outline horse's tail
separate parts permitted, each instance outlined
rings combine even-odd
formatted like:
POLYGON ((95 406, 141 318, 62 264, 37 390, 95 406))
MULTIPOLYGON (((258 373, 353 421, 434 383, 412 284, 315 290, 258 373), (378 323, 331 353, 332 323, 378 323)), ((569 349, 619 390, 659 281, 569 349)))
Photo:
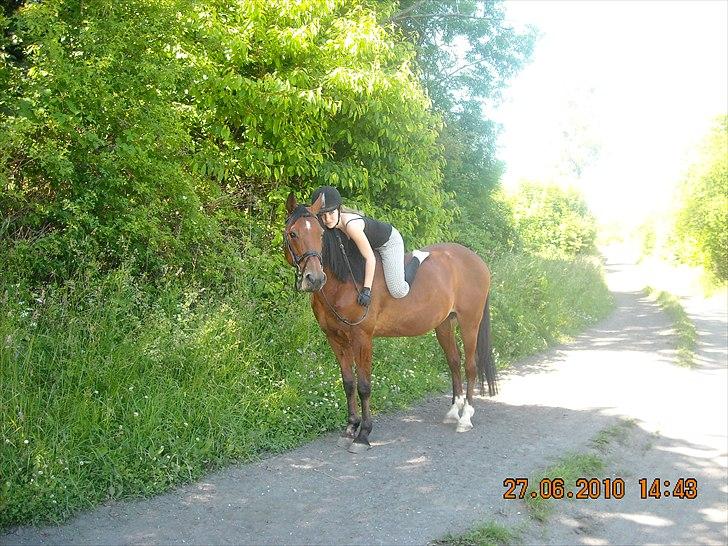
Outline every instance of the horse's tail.
POLYGON ((479 328, 477 342, 477 363, 478 377, 481 388, 481 393, 484 392, 485 382, 487 379, 489 395, 492 396, 498 393, 496 378, 496 370, 492 352, 489 301, 489 294, 484 307, 483 316, 479 328))

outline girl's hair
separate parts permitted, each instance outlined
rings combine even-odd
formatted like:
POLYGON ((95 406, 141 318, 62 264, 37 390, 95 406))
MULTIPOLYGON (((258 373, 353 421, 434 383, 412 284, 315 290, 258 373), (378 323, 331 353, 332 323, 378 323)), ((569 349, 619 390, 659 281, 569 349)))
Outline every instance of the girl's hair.
POLYGON ((363 285, 365 269, 365 261, 356 244, 342 233, 338 233, 338 237, 335 229, 325 229, 323 243, 323 260, 325 264, 339 281, 344 282, 351 280, 351 274, 348 266, 339 246, 339 236, 342 242, 355 279, 358 284, 363 285))

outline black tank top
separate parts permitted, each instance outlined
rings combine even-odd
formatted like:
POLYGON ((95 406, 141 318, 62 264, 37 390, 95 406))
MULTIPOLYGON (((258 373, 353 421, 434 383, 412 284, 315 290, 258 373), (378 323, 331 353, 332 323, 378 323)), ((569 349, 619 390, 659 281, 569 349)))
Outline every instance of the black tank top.
POLYGON ((388 223, 380 221, 364 216, 360 216, 360 217, 352 219, 347 222, 347 226, 352 221, 362 218, 365 224, 364 229, 364 233, 373 249, 377 249, 386 243, 391 235, 392 231, 392 225, 388 223))

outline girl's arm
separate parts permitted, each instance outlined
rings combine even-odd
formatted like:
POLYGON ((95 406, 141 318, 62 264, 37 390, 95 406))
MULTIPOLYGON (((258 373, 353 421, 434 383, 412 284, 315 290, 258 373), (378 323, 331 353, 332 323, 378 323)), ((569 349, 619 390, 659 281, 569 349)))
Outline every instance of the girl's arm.
POLYGON ((374 252, 364 232, 364 223, 362 218, 362 221, 356 221, 352 222, 347 225, 347 233, 356 245, 366 262, 365 271, 364 287, 371 288, 372 286, 375 272, 376 262, 374 252))

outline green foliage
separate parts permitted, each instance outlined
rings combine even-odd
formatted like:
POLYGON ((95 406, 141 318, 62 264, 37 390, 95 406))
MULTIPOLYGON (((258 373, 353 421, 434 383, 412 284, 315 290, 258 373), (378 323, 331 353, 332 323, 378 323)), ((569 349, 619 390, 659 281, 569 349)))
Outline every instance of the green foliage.
POLYGON ((695 366, 695 349, 698 337, 695 325, 690 318, 683 307, 679 299, 671 293, 647 287, 646 290, 657 302, 660 306, 669 316, 672 321, 676 336, 676 340, 677 360, 679 365, 690 368, 695 366))
POLYGON ((549 255, 569 257, 593 253, 596 249, 596 220, 591 214, 582 196, 575 189, 563 189, 555 185, 542 185, 531 183, 523 183, 511 200, 516 227, 523 242, 523 248, 527 251, 549 255))
POLYGON ((492 263, 505 255, 520 251, 522 246, 521 237, 515 226, 512 208, 501 192, 497 191, 490 193, 482 192, 466 205, 460 208, 461 212, 453 226, 454 240, 468 247, 485 259, 486 263, 492 263))
POLYGON ((531 55, 536 31, 532 29, 521 35, 505 24, 505 8, 503 3, 472 0, 455 2, 443 2, 436 0, 400 0, 389 20, 417 46, 417 59, 423 81, 433 102, 439 110, 453 116, 448 121, 459 118, 458 113, 483 102, 492 104, 498 100, 509 79, 518 72, 531 55))
POLYGON ((83 3, 55 0, 27 4, 2 22, 23 57, 12 56, 7 42, 2 53, 0 157, 1 206, 5 222, 0 236, 10 241, 3 258, 10 272, 38 280, 64 280, 88 263, 107 271, 124 263, 157 278, 173 273, 218 282, 240 267, 237 255, 247 245, 234 237, 251 220, 266 241, 279 232, 282 203, 291 188, 306 196, 319 183, 335 184, 356 204, 396 223, 405 234, 421 242, 441 239, 452 215, 442 205, 440 152, 437 143, 439 120, 412 70, 414 50, 378 25, 375 13, 354 0, 298 2, 197 2, 186 0, 83 3))
POLYGON ((555 463, 529 480, 530 484, 524 499, 532 518, 540 522, 545 522, 555 510, 554 500, 545 498, 538 494, 539 485, 542 479, 562 479, 567 490, 574 484, 578 478, 589 476, 596 476, 603 472, 606 464, 600 453, 585 452, 587 453, 570 453, 562 457, 555 463), (538 493, 535 497, 530 496, 533 490, 538 493))
POLYGON ((683 183, 680 195, 680 207, 676 218, 674 230, 674 245, 681 260, 690 264, 703 266, 720 281, 728 281, 728 116, 724 116, 717 123, 704 145, 700 159, 692 165, 683 183))
POLYGON ((453 239, 476 251, 488 261, 497 256, 520 248, 520 238, 516 232, 511 207, 497 190, 502 170, 500 162, 494 159, 494 143, 489 139, 495 139, 496 129, 493 123, 483 120, 476 109, 445 127, 440 138, 445 156, 444 187, 452 196, 450 206, 459 211, 452 228, 453 239))
POLYGON ((521 531, 517 529, 512 529, 494 522, 488 522, 477 526, 473 529, 460 535, 449 535, 442 539, 432 542, 433 546, 505 546, 521 543, 520 539, 521 531))
POLYGON ((495 158, 499 126, 488 119, 484 112, 496 106, 508 81, 526 62, 532 51, 535 35, 533 30, 521 34, 504 24, 504 5, 500 2, 469 1, 465 2, 442 2, 427 0, 402 0, 397 6, 389 20, 416 44, 417 60, 421 79, 436 110, 441 113, 445 122, 439 140, 445 158, 443 188, 452 196, 447 206, 458 213, 449 237, 474 249, 487 259, 516 249, 519 243, 510 213, 495 192, 503 169, 502 163, 495 158))

